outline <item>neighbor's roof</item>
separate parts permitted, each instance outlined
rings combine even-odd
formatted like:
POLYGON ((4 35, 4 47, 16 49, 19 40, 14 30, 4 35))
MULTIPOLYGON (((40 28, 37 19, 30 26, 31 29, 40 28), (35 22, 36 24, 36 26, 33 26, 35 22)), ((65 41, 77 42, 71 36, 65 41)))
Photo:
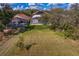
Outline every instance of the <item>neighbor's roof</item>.
POLYGON ((35 15, 31 18, 34 18, 41 17, 41 15, 35 15))
POLYGON ((24 15, 26 14, 21 14, 23 13, 19 14, 18 14, 13 17, 14 18, 18 18, 27 19, 27 20, 31 17, 24 15))
POLYGON ((35 11, 37 12, 33 13, 33 15, 38 14, 43 14, 45 12, 41 11, 35 11))

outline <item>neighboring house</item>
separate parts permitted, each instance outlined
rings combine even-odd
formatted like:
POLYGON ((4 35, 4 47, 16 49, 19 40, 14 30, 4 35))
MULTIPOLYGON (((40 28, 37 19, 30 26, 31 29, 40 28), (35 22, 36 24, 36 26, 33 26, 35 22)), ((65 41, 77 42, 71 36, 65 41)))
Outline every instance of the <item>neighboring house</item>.
POLYGON ((38 19, 39 17, 40 19, 41 15, 33 15, 32 20, 32 22, 30 23, 35 24, 39 24, 40 23, 38 19))
POLYGON ((18 14, 14 16, 9 24, 10 27, 15 28, 22 28, 28 25, 28 24, 30 17, 25 15, 26 14, 18 14))
POLYGON ((33 13, 31 22, 29 23, 34 24, 42 24, 40 20, 39 21, 40 16, 41 18, 44 13, 45 12, 40 11, 36 11, 38 12, 33 13))

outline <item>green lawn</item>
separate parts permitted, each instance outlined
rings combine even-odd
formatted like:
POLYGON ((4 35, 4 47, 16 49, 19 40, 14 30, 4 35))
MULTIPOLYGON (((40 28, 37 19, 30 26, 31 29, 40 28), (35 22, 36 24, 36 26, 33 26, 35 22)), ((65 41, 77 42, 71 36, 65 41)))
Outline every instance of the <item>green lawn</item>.
MULTIPOLYGON (((23 44, 24 43, 26 45, 33 43, 37 43, 34 45, 33 44, 29 50, 24 49, 20 49, 20 48, 16 46, 16 44, 13 45, 11 49, 10 47, 10 50, 4 55, 34 55, 32 56, 36 55, 40 56, 38 55, 51 55, 58 56, 62 55, 60 56, 68 55, 66 56, 73 55, 79 55, 79 42, 78 44, 79 41, 75 41, 71 39, 64 39, 63 35, 60 34, 60 36, 58 33, 48 29, 32 29, 34 30, 24 32, 24 33, 19 34, 19 36, 22 36, 24 40, 23 44)), ((20 37, 18 37, 19 39, 20 41, 20 37)), ((16 39, 15 36, 14 39, 16 39)))

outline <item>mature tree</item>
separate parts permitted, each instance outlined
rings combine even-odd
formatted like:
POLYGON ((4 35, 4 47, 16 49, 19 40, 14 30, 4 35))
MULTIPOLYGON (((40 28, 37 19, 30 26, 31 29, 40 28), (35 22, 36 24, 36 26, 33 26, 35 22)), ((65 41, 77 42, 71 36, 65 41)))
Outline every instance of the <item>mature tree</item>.
POLYGON ((79 10, 79 3, 74 3, 73 5, 72 3, 70 9, 75 10, 77 10, 75 11, 79 10))
POLYGON ((3 8, 0 9, 0 13, 1 19, 4 25, 8 24, 13 15, 13 11, 9 4, 5 3, 1 3, 0 6, 3 8))

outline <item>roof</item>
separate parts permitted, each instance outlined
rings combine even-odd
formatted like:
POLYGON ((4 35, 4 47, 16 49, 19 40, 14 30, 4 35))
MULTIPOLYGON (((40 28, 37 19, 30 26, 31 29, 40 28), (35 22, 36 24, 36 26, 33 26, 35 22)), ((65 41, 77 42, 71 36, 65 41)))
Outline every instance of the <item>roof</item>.
POLYGON ((24 15, 26 14, 24 14, 20 13, 22 14, 17 14, 12 18, 18 18, 27 19, 27 20, 31 17, 24 15))
POLYGON ((43 14, 45 12, 41 11, 35 11, 37 12, 33 13, 33 15, 36 14, 43 14))
POLYGON ((34 18, 41 17, 41 15, 35 15, 31 18, 34 18))

